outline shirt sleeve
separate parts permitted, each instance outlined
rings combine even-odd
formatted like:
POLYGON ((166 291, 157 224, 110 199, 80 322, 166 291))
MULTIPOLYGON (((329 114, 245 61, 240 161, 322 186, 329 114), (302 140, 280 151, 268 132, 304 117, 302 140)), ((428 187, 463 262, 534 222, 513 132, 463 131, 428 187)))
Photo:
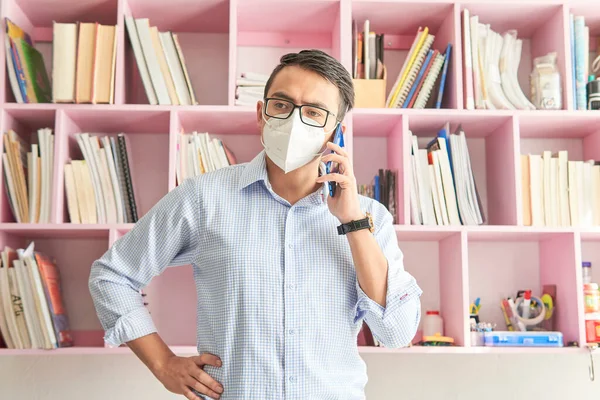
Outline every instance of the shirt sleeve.
POLYGON ((198 228, 195 222, 199 211, 195 179, 188 179, 167 194, 122 237, 100 258, 92 264, 88 285, 98 317, 105 332, 104 340, 111 345, 117 346, 157 331, 141 295, 141 290, 168 266, 184 265, 193 263, 198 250, 199 236, 198 228))
POLYGON ((358 294, 356 308, 355 323, 364 318, 370 329, 375 339, 388 348, 394 348, 403 347, 409 344, 415 336, 421 316, 421 309, 420 296, 422 292, 414 277, 404 270, 403 255, 398 245, 396 233, 392 221, 391 214, 386 210, 373 216, 375 225, 380 227, 375 233, 376 240, 383 252, 388 264, 386 304, 385 308, 366 295, 356 279, 356 287, 358 294))

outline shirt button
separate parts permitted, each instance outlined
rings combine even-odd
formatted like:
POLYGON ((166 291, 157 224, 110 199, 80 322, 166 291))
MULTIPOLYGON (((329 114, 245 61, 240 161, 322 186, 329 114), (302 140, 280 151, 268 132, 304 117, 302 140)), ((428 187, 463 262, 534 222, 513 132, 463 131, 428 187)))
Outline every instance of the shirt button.
POLYGON ((290 376, 289 379, 290 382, 295 382, 296 379, 295 376, 290 376))
POLYGON ((288 289, 293 290, 297 287, 293 284, 289 284, 288 287, 288 289))
POLYGON ((295 330, 294 329, 290 329, 289 332, 290 335, 294 335, 295 334, 295 330))
POLYGON ((289 243, 288 246, 289 249, 292 249, 293 248, 293 244, 289 243))

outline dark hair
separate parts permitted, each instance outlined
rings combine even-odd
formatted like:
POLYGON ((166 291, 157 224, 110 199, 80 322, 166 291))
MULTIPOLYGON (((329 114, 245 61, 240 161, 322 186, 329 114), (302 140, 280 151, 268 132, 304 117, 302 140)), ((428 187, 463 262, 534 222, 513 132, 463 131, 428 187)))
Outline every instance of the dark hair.
POLYGON ((344 66, 337 60, 323 51, 314 50, 303 50, 298 53, 290 53, 283 55, 280 59, 280 64, 275 67, 268 80, 265 87, 264 96, 266 97, 268 92, 275 77, 284 67, 291 66, 297 66, 306 70, 314 72, 331 82, 338 88, 341 102, 337 118, 341 121, 346 113, 354 107, 354 91, 353 82, 351 76, 344 66))

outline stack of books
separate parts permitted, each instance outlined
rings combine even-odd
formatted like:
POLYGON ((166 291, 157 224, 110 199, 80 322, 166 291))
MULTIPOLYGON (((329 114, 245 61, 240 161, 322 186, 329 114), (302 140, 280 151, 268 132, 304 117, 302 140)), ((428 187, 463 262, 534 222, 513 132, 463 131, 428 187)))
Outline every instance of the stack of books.
POLYGON ((225 167, 236 164, 237 161, 235 156, 220 139, 210 137, 208 133, 202 133, 194 132, 190 134, 181 133, 178 137, 176 161, 176 176, 177 184, 181 184, 186 178, 193 177, 225 167))
POLYGON ((5 42, 6 52, 6 61, 9 80, 14 97, 18 103, 52 103, 52 92, 51 85, 46 70, 42 54, 36 49, 29 33, 26 32, 7 18, 5 18, 6 30, 5 42))
POLYGON ((263 74, 251 72, 243 72, 236 81, 235 104, 243 106, 255 106, 257 102, 263 100, 264 96, 264 91, 266 83, 268 80, 269 76, 263 74))
POLYGON ((416 35, 403 66, 387 99, 386 106, 390 108, 414 108, 418 109, 429 108, 441 108, 447 73, 451 55, 452 46, 449 42, 443 55, 439 50, 432 48, 435 37, 429 31, 428 27, 420 27, 416 35))
POLYGON ((436 137, 427 144, 426 149, 419 149, 417 137, 411 133, 411 165, 410 198, 411 224, 434 225, 482 225, 486 220, 471 166, 465 134, 460 124, 454 133, 450 135, 450 126, 448 122, 438 133, 436 137))
POLYGON ((197 101, 187 68, 185 60, 177 35, 171 32, 159 32, 156 26, 150 26, 149 18, 141 18, 125 17, 125 21, 129 38, 149 103, 153 105, 197 105, 197 101))
POLYGON ((34 251, 34 244, 32 241, 27 248, 15 250, 9 247, 5 247, 1 254, 0 275, 0 334, 7 347, 11 349, 52 349, 62 347, 72 347, 74 343, 70 329, 68 317, 63 303, 62 296, 59 270, 54 261, 42 253, 34 251))
POLYGON ((3 135, 4 144, 3 165, 5 184, 5 188, 11 211, 15 220, 19 223, 49 223, 51 218, 52 194, 54 168, 54 136, 50 128, 38 129, 37 143, 31 144, 31 152, 26 152, 26 142, 14 131, 10 130, 3 135))
POLYGON ((398 224, 397 188, 398 186, 397 171, 388 169, 379 169, 378 173, 374 178, 371 184, 367 185, 359 185, 358 190, 359 194, 372 198, 380 202, 386 207, 393 217, 393 223, 398 224))
POLYGON ((356 21, 353 21, 353 54, 353 79, 385 79, 384 48, 384 35, 371 31, 370 21, 365 19, 363 32, 358 32, 356 21))
POLYGON ((137 209, 133 187, 126 138, 123 133, 119 133, 116 138, 106 136, 101 138, 85 133, 79 133, 75 136, 84 158, 83 160, 71 160, 65 166, 64 170, 67 207, 71 223, 134 223, 138 221, 137 209))
POLYGON ((77 103, 114 104, 115 69, 117 36, 115 26, 96 23, 55 23, 53 25, 53 63, 52 77, 53 81, 52 98, 54 103, 77 103))
POLYGON ((517 38, 517 30, 510 30, 501 35, 494 31, 489 24, 480 23, 477 15, 471 16, 469 10, 465 9, 463 13, 463 45, 465 109, 487 109, 532 110, 536 108, 524 93, 519 84, 517 73, 520 63, 522 48, 522 40, 517 38))
POLYGON ((541 155, 537 154, 521 155, 522 202, 523 206, 523 224, 527 226, 539 226, 562 227, 574 226, 583 227, 600 226, 600 162, 588 161, 569 161, 567 151, 560 151, 554 154, 550 151, 544 151, 541 155))

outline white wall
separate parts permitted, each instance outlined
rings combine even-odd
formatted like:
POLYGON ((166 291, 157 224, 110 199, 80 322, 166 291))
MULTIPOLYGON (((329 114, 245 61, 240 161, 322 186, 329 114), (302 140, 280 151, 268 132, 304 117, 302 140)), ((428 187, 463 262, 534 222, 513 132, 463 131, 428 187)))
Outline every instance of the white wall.
MULTIPOLYGON (((588 372, 589 355, 584 353, 573 355, 546 355, 542 356, 522 355, 391 355, 369 354, 364 356, 368 364, 369 382, 367 386, 367 400, 418 400, 422 399, 459 400, 491 400, 534 399, 555 400, 600 399, 600 356, 595 356, 598 377, 594 383, 590 382, 588 372)), ((0 400, 82 400, 129 399, 152 400, 183 399, 166 391, 137 358, 133 355, 66 356, 9 356, 0 358, 0 400)))

